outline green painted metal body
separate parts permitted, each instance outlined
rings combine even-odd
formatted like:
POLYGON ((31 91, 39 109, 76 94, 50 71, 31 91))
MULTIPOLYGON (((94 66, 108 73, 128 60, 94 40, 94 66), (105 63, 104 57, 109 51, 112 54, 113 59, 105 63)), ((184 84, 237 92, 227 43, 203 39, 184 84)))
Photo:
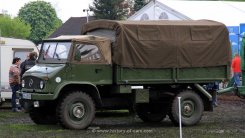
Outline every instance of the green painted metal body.
POLYGON ((71 63, 70 65, 71 70, 66 74, 70 74, 67 76, 67 80, 79 82, 89 82, 95 85, 105 85, 112 84, 112 67, 111 65, 95 64, 75 64, 71 63))
MULTIPOLYGON (((240 52, 241 62, 241 67, 242 69, 241 68, 242 72, 242 78, 243 78, 245 78, 245 54, 244 56, 245 52, 245 37, 243 37, 242 42, 242 44, 240 48, 240 52)), ((245 86, 245 80, 243 79, 242 82, 242 86, 245 86)))
POLYGON ((240 86, 242 87, 238 87, 238 91, 237 95, 239 96, 243 96, 244 98, 245 94, 245 86, 240 86))
POLYGON ((128 68, 124 68, 118 67, 117 70, 116 81, 118 84, 126 84, 124 83, 133 84, 151 84, 182 83, 206 83, 216 81, 220 81, 229 77, 230 68, 227 66, 219 66, 215 67, 195 68, 181 68, 161 69, 142 69, 128 68))
POLYGON ((53 100, 57 98, 60 92, 64 87, 72 84, 75 85, 88 85, 92 86, 96 89, 96 85, 105 85, 112 84, 112 67, 108 65, 97 65, 87 64, 89 65, 77 64, 70 63, 68 64, 40 64, 36 65, 33 69, 25 73, 25 76, 29 76, 38 78, 42 79, 47 78, 49 79, 45 81, 45 87, 43 90, 37 89, 29 89, 23 88, 22 91, 24 92, 35 91, 35 93, 32 93, 32 99, 41 100, 53 100), (56 81, 57 76, 61 78, 61 82, 56 82, 56 81), (46 72, 46 67, 48 71, 49 70, 54 70, 51 72, 46 72), (35 71, 31 71, 34 70, 35 68, 35 71))
MULTIPOLYGON (((192 82, 206 83, 224 79, 227 75, 227 67, 198 68, 188 69, 136 69, 124 68, 116 67, 117 73, 114 77, 118 79, 113 83, 113 69, 111 65, 78 64, 72 63, 67 64, 39 64, 35 66, 35 68, 25 74, 25 76, 29 76, 36 77, 41 79, 47 77, 49 78, 45 83, 45 88, 42 90, 36 89, 31 91, 35 91, 38 94, 33 94, 32 98, 39 100, 43 99, 52 100, 56 99, 60 91, 66 86, 72 84, 81 84, 90 85, 96 88, 97 85, 110 85, 117 84, 118 91, 123 93, 128 92, 132 88, 128 87, 123 88, 125 84, 129 85, 148 84, 163 84, 186 83, 194 83, 192 82), (59 84, 54 80, 58 77, 62 78, 59 84), (48 72, 45 71, 47 67, 48 72), (200 71, 200 74, 196 73, 200 71), (42 96, 46 94, 48 96, 42 96)), ((30 91, 30 89, 23 88, 22 92, 23 91, 30 91)))
POLYGON ((242 72, 242 79, 243 77, 242 82, 242 86, 238 88, 238 94, 237 92, 238 96, 245 96, 245 37, 243 36, 241 48, 240 52, 241 60, 242 70, 241 68, 242 72))

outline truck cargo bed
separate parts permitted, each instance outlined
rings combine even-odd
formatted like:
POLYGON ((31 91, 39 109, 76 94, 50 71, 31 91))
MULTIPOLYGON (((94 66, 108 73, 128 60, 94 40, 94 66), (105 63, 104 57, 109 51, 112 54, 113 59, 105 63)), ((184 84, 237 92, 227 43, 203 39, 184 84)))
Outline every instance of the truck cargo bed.
POLYGON ((116 77, 117 84, 123 84, 127 83, 132 84, 147 84, 152 83, 150 84, 169 83, 194 83, 192 82, 199 83, 204 83, 216 81, 221 81, 229 77, 230 68, 227 66, 208 67, 202 68, 181 68, 153 69, 145 69, 129 68, 125 68, 117 66, 116 72, 117 74, 117 79, 116 77))

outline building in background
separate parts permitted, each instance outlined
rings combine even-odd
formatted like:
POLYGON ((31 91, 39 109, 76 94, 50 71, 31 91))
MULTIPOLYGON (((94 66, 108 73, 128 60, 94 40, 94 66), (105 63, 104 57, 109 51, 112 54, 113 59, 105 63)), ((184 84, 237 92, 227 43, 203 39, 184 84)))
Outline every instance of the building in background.
MULTIPOLYGON (((87 23, 87 17, 70 17, 65 23, 50 35, 49 38, 53 38, 63 35, 81 35, 82 30, 82 26, 86 23, 87 23)), ((89 16, 88 19, 88 21, 91 21, 96 19, 92 16, 89 16)))

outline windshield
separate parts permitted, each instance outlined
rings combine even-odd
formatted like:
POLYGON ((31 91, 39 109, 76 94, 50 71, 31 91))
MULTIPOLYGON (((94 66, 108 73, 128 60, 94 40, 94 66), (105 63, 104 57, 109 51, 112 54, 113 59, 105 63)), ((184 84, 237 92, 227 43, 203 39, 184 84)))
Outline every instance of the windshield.
POLYGON ((40 54, 42 55, 40 55, 41 59, 39 60, 66 60, 68 57, 69 51, 71 46, 71 42, 47 42, 43 43, 43 44, 41 52, 42 51, 40 54))

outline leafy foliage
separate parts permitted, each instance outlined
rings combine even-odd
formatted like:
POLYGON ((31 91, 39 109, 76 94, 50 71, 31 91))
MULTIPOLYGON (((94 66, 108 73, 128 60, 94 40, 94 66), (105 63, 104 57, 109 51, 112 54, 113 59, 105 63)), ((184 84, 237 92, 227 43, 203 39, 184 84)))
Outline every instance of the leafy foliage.
POLYGON ((128 12, 126 3, 124 3, 124 0, 94 0, 92 6, 90 6, 90 10, 93 11, 96 19, 103 19, 120 20, 126 18, 127 12, 128 12), (126 7, 123 6, 126 5, 126 7))
POLYGON ((30 25, 26 24, 23 22, 18 18, 11 19, 10 16, 4 15, 5 16, 0 16, 0 26, 1 36, 8 37, 20 38, 25 39, 29 37, 31 28, 30 25))
POLYGON ((19 10, 18 17, 25 22, 31 25, 32 29, 31 28, 31 33, 29 39, 36 43, 36 44, 40 42, 43 38, 47 37, 49 34, 60 26, 62 22, 61 21, 57 16, 55 9, 52 7, 50 3, 42 1, 34 1, 27 4, 26 4, 19 10))
POLYGON ((136 12, 146 5, 147 4, 145 0, 133 0, 135 1, 134 6, 134 11, 136 12))

